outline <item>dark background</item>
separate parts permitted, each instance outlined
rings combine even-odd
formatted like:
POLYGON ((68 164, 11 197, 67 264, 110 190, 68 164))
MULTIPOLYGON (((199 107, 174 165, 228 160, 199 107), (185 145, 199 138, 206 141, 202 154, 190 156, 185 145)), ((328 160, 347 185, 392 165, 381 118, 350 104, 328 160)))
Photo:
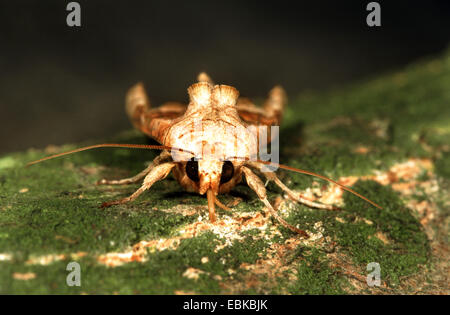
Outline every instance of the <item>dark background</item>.
POLYGON ((450 1, 380 1, 382 27, 370 29, 366 24, 366 6, 370 1, 102 1, 80 1, 82 26, 71 28, 66 25, 66 6, 70 1, 2 1, 0 8, 0 153, 28 148, 107 137, 131 127, 124 112, 124 96, 127 89, 139 80, 144 82, 154 105, 169 100, 187 101, 186 89, 200 71, 207 71, 216 82, 233 85, 246 97, 263 97, 273 84, 282 84, 291 96, 310 89, 323 90, 364 79, 397 69, 418 59, 437 54, 447 48, 450 37, 450 1))

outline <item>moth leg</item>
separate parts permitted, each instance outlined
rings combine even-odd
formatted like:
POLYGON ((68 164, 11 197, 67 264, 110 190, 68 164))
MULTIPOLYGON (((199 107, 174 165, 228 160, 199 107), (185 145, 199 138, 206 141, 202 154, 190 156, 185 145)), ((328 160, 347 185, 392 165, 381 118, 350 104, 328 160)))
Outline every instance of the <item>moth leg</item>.
POLYGON ((246 179, 247 183, 251 189, 255 192, 268 209, 272 216, 284 226, 292 231, 297 233, 307 238, 309 237, 306 232, 295 227, 286 222, 283 218, 281 218, 275 210, 270 203, 267 198, 266 190, 264 184, 259 177, 255 174, 247 167, 243 166, 242 169, 246 179))
POLYGON ((261 169, 265 164, 260 164, 256 162, 250 162, 249 165, 254 167, 261 171, 267 179, 269 181, 273 181, 279 187, 288 194, 291 199, 312 208, 322 209, 327 210, 341 210, 341 208, 331 205, 324 204, 312 201, 305 197, 300 194, 294 192, 290 189, 278 178, 274 172, 262 172, 261 169))
POLYGON ((123 185, 135 183, 142 179, 143 178, 156 166, 170 159, 170 153, 166 151, 163 151, 160 155, 156 157, 148 167, 136 175, 132 177, 118 180, 111 180, 103 179, 100 180, 95 184, 100 185, 123 185))
POLYGON ((176 164, 172 162, 168 162, 156 166, 150 170, 151 171, 147 174, 141 187, 130 196, 122 199, 109 202, 104 202, 101 206, 101 208, 109 207, 109 206, 121 204, 129 202, 134 200, 146 190, 147 190, 156 182, 165 178, 170 172, 175 165, 176 164))
POLYGON ((125 185, 135 183, 137 182, 146 176, 151 170, 155 166, 152 162, 148 167, 136 175, 132 177, 118 180, 111 180, 103 179, 100 180, 95 184, 100 185, 125 185))
POLYGON ((215 204, 222 209, 228 211, 232 211, 232 209, 228 207, 221 202, 220 201, 216 196, 215 198, 215 204))
POLYGON ((275 174, 276 173, 265 173, 266 177, 269 179, 274 181, 277 186, 279 186, 282 190, 286 192, 291 199, 307 206, 313 208, 328 210, 341 210, 340 208, 333 205, 324 204, 316 202, 313 201, 308 199, 300 194, 296 194, 285 185, 279 179, 275 174))

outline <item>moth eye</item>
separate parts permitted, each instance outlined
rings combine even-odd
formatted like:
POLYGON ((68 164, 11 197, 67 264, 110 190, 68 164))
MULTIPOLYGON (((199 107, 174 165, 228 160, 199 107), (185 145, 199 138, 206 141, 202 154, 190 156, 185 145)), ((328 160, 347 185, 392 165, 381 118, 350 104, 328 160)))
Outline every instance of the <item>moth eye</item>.
POLYGON ((190 179, 195 182, 199 182, 198 165, 198 160, 197 162, 194 158, 190 158, 192 159, 188 161, 185 168, 186 169, 186 173, 189 178, 190 179))
POLYGON ((234 167, 231 161, 226 161, 223 163, 222 170, 220 184, 223 184, 228 182, 233 178, 234 172, 234 167))

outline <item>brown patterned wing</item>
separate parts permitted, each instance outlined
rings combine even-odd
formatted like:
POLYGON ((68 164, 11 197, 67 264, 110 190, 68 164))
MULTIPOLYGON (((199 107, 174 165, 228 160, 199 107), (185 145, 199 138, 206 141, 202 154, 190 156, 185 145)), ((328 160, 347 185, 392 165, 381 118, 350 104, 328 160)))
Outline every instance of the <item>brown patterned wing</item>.
POLYGON ((180 103, 172 102, 166 103, 161 106, 152 109, 151 106, 142 83, 138 83, 129 90, 126 97, 126 111, 128 116, 134 127, 160 143, 162 142, 165 133, 175 120, 180 117, 185 113, 187 106, 180 103))
POLYGON ((282 87, 276 86, 271 90, 267 99, 262 107, 255 106, 248 98, 239 98, 236 105, 238 113, 241 119, 247 124, 254 127, 255 133, 259 140, 260 127, 267 127, 268 139, 269 143, 275 135, 271 135, 271 127, 280 125, 284 108, 287 101, 286 93, 282 87))

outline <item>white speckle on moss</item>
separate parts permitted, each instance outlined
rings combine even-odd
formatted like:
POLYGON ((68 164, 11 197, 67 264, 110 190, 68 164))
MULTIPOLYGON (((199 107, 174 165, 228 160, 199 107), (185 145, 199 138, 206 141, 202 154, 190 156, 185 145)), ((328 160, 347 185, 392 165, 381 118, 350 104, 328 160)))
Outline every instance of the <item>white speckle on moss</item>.
POLYGON ((0 261, 8 261, 12 259, 12 255, 11 254, 1 253, 0 254, 0 261))
POLYGON ((30 280, 36 278, 36 274, 31 272, 27 272, 29 273, 15 273, 13 274, 13 278, 17 280, 24 280, 22 281, 30 280))
POLYGON ((204 273, 204 271, 194 268, 190 267, 183 273, 183 277, 185 277, 189 279, 197 280, 198 279, 200 275, 204 273))

